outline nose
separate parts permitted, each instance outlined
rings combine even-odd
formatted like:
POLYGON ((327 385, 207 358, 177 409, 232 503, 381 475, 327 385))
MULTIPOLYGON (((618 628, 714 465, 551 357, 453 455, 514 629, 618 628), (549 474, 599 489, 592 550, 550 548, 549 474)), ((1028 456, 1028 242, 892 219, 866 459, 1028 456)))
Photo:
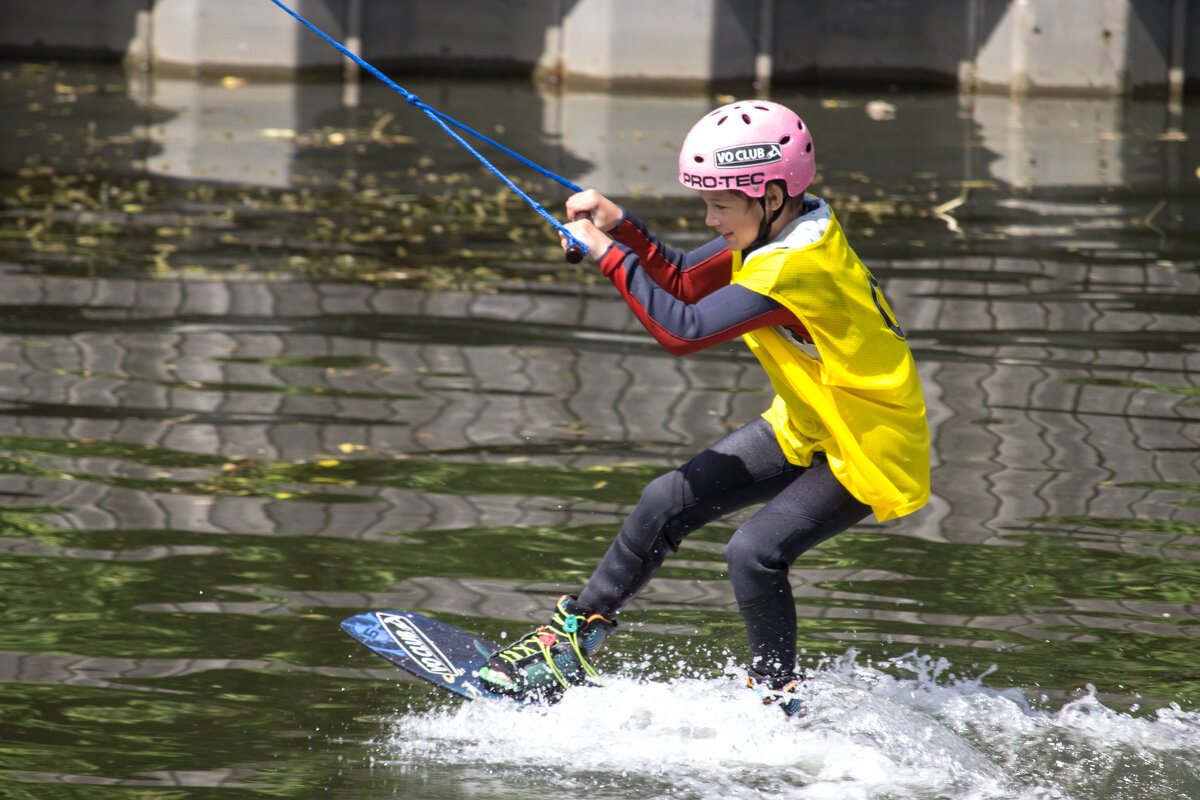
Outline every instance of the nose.
POLYGON ((715 212, 713 209, 706 209, 705 224, 710 227, 716 228, 719 222, 719 221, 715 212))

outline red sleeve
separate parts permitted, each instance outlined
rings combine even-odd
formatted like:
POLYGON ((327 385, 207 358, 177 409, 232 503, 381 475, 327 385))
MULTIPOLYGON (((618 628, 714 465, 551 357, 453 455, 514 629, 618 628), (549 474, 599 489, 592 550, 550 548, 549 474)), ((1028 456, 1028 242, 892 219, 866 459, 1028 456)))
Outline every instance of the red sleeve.
POLYGON ((636 219, 626 213, 621 223, 609 233, 618 242, 637 255, 642 270, 661 287, 673 296, 687 303, 693 303, 731 282, 732 270, 732 254, 722 239, 718 238, 692 251, 686 252, 666 247, 636 219))
POLYGON ((738 337, 751 330, 777 325, 803 330, 798 319, 777 301, 737 284, 727 284, 692 303, 676 298, 650 278, 640 264, 638 256, 624 245, 615 242, 602 256, 599 263, 602 273, 611 280, 633 312, 646 329, 666 351, 676 356, 689 354, 738 337))

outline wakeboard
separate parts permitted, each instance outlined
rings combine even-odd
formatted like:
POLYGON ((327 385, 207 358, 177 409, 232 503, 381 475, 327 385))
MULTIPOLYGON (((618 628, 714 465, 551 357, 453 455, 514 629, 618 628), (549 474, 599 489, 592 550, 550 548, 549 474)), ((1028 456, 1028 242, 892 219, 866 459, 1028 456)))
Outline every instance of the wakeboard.
POLYGON ((341 622, 342 629, 349 635, 397 667, 415 677, 446 690, 473 700, 515 699, 519 703, 535 702, 494 693, 478 679, 478 671, 500 646, 472 633, 413 611, 372 611, 355 615, 341 622))

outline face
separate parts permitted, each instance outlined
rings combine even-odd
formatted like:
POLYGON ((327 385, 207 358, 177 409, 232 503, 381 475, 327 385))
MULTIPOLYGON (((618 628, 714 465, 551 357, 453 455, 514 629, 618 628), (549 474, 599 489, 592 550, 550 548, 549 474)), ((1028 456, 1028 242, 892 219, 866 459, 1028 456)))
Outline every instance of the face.
POLYGON ((700 193, 706 207, 705 223, 714 229, 718 235, 722 236, 730 249, 736 251, 743 250, 754 242, 757 237, 763 214, 760 204, 754 199, 740 192, 724 190, 701 190, 700 193))
MULTIPOLYGON (((731 250, 742 251, 754 243, 758 236, 760 226, 764 216, 763 204, 758 200, 738 191, 722 190, 701 190, 700 194, 706 205, 706 223, 722 236, 731 250)), ((771 239, 778 235, 790 220, 794 218, 797 212, 786 204, 786 197, 777 184, 767 185, 764 197, 766 207, 776 217, 766 238, 771 239)))

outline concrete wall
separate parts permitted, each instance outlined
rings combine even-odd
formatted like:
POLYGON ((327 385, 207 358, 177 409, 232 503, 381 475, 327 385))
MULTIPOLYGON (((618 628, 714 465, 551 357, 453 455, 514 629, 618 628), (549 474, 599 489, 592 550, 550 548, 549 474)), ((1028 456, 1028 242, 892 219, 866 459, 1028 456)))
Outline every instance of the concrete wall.
MULTIPOLYGON (((377 65, 401 73, 535 74, 584 86, 666 85, 677 89, 727 83, 823 83, 849 81, 928 84, 1013 92, 1121 95, 1144 91, 1180 91, 1186 80, 1200 81, 1200 8, 1184 0, 656 0, 288 0, 288 6, 377 65)), ((35 3, 0 0, 0 44, 11 57, 121 57, 168 72, 339 70, 344 60, 334 49, 267 0, 46 0, 35 3)))
POLYGON ((109 59, 122 56, 134 41, 145 34, 136 28, 145 22, 146 0, 44 0, 36 3, 17 0, 0 0, 0 52, 11 57, 61 57, 109 59))
POLYGON ((777 2, 776 29, 773 45, 776 81, 824 81, 914 82, 953 85, 957 82, 962 63, 972 57, 967 25, 973 0, 842 0, 838 2, 777 2))

